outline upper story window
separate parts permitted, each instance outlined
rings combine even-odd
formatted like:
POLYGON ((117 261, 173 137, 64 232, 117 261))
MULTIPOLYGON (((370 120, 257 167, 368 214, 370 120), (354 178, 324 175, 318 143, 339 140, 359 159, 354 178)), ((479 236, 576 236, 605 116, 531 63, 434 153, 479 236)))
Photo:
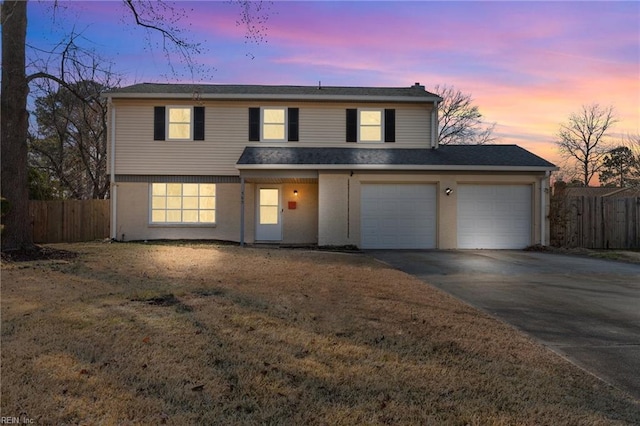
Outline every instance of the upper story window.
POLYGON ((383 122, 382 118, 383 110, 358 110, 359 118, 359 136, 358 140, 361 142, 383 142, 382 136, 383 134, 383 122))
POLYGON ((192 140, 192 107, 167 107, 167 130, 167 140, 192 140))
POLYGON ((346 109, 346 142, 372 143, 395 142, 395 109, 385 109, 364 108, 360 109, 346 109))
POLYGON ((285 118, 287 112, 285 108, 262 108, 262 140, 267 141, 285 141, 286 135, 286 122, 285 118))
POLYGON ((299 141, 299 108, 273 107, 267 107, 259 108, 255 108, 249 108, 249 141, 277 142, 294 141, 299 141))
POLYGON ((158 106, 154 108, 154 140, 166 140, 181 141, 204 140, 205 109, 201 106, 158 106))

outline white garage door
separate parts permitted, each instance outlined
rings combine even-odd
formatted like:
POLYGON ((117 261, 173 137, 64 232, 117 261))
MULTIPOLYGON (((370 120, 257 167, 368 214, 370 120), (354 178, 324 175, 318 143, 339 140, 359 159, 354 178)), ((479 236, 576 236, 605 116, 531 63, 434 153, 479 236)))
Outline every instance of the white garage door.
POLYGON ((495 249, 521 249, 531 245, 532 190, 530 185, 458 185, 457 196, 458 200, 457 209, 457 240, 458 248, 474 249, 478 248, 495 249))
POLYGON ((413 249, 436 248, 436 186, 425 184, 362 184, 361 189, 361 247, 369 249, 413 249))

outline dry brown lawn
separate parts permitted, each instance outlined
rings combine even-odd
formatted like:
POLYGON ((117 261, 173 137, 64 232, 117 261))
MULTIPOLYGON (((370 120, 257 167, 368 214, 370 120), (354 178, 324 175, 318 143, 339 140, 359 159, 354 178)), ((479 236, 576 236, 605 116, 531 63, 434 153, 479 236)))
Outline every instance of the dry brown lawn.
POLYGON ((343 425, 366 424, 540 425, 640 424, 640 404, 586 373, 511 328, 412 277, 381 264, 366 255, 283 249, 249 248, 210 244, 161 245, 92 243, 54 246, 81 253, 77 259, 2 263, 1 340, 1 416, 25 417, 37 424, 278 424, 343 425))

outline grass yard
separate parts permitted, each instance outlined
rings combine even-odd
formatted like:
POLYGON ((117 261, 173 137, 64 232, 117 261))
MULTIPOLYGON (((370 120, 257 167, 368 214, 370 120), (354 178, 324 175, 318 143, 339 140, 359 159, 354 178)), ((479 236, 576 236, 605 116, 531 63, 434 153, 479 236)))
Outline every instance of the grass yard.
POLYGON ((34 424, 238 424, 353 425, 357 424, 548 425, 640 424, 640 405, 507 326, 408 275, 392 269, 364 255, 297 250, 253 248, 208 244, 178 245, 95 243, 51 246, 80 253, 76 259, 2 263, 1 314, 1 415, 32 419, 34 424))

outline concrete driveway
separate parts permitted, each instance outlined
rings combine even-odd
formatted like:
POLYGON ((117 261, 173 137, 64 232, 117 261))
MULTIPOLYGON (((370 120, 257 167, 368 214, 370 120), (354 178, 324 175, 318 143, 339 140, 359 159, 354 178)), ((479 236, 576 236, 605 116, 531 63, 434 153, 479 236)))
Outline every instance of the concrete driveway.
POLYGON ((474 306, 483 310, 529 334, 540 342, 593 374, 640 399, 640 265, 604 260, 539 252, 488 250, 459 251, 370 251, 374 257, 423 280, 474 306))

